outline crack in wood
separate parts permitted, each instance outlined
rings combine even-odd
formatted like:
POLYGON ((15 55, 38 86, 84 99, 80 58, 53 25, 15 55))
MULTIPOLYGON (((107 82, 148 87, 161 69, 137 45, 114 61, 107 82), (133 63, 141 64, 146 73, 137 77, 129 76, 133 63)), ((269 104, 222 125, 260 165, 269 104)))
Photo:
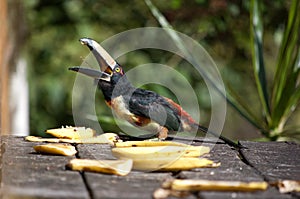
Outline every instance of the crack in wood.
MULTIPOLYGON (((266 173, 266 172, 264 169, 260 170, 262 168, 258 167, 257 169, 257 162, 255 165, 255 162, 251 163, 251 158, 249 161, 247 157, 249 154, 247 156, 247 149, 241 149, 237 152, 239 152, 239 156, 238 156, 242 162, 251 167, 256 173, 262 177, 264 181, 266 181, 269 185, 271 187, 275 187, 278 191, 277 182, 283 177, 277 176, 273 177, 275 176, 270 177, 270 174, 266 173)), ((297 192, 291 192, 287 193, 284 193, 284 195, 289 196, 292 198, 299 198, 299 193, 297 192)), ((281 146, 279 145, 282 143, 278 142, 274 142, 277 146, 278 144, 277 148, 282 150, 281 146)), ((289 177, 285 177, 282 179, 289 179, 290 177, 290 176, 289 177)), ((261 152, 263 151, 261 151, 256 148, 253 150, 257 150, 261 152)), ((293 151, 297 154, 296 150, 294 149, 293 151)), ((288 142, 286 142, 286 144, 292 144, 288 142)), ((258 153, 257 155, 256 153, 256 157, 259 157, 258 153)), ((291 163, 290 162, 285 165, 286 166, 291 163)), ((291 143, 293 144, 296 146, 296 144, 294 143, 291 143)), ((272 168, 271 164, 269 167, 272 168)), ((249 150, 252 148, 248 148, 249 150)), ((270 146, 269 148, 271 148, 270 146)), ((295 165, 297 165, 296 163, 295 165)))
MULTIPOLYGON (((292 143, 272 142, 263 143, 244 141, 240 142, 249 148, 238 151, 231 149, 221 142, 213 146, 213 143, 205 143, 212 148, 210 158, 214 161, 222 161, 221 167, 213 168, 198 169, 190 171, 183 171, 171 173, 159 172, 147 173, 135 171, 131 172, 129 176, 123 177, 106 175, 87 172, 71 172, 65 170, 65 164, 74 157, 68 157, 49 155, 41 155, 33 152, 33 146, 41 143, 24 142, 24 138, 0 136, 0 177, 1 183, 0 194, 0 198, 13 194, 13 196, 36 198, 89 198, 93 199, 100 198, 150 198, 153 191, 161 185, 161 189, 166 187, 161 184, 165 179, 200 179, 204 178, 210 180, 259 181, 274 182, 282 179, 299 180, 299 161, 297 158, 300 151, 300 146, 292 143), (10 191, 6 187, 13 187, 10 191)), ((247 193, 231 192, 212 192, 204 191, 194 192, 186 197, 191 198, 253 198, 270 198, 283 199, 299 198, 299 193, 281 194, 273 186, 262 192, 247 193)), ((109 145, 83 144, 73 144, 77 151, 76 158, 105 159, 113 159, 109 145)), ((200 139, 192 144, 197 145, 201 144, 200 139)), ((170 196, 172 199, 176 196, 170 196)), ((184 143, 188 141, 181 141, 184 143)))
POLYGON ((255 173, 262 177, 264 181, 268 182, 269 184, 269 181, 267 177, 262 172, 249 162, 245 156, 244 155, 242 151, 242 150, 246 150, 248 149, 243 149, 243 148, 235 151, 239 152, 238 153, 238 156, 237 157, 245 164, 253 169, 255 173))
MULTIPOLYGON (((83 171, 79 172, 79 173, 83 181, 83 183, 88 193, 90 199, 94 199, 95 198, 94 195, 93 191, 87 180, 86 175, 84 171, 83 171)), ((78 146, 77 148, 78 144, 73 144, 73 145, 75 148, 77 152, 75 156, 76 158, 81 159, 78 148, 78 146)))

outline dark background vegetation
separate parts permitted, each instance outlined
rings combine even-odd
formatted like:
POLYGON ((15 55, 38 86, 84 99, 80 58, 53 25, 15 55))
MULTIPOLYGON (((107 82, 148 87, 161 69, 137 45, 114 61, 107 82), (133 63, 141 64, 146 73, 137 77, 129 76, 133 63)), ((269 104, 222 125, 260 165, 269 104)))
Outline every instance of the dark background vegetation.
MULTIPOLYGON (((138 0, 131 1, 127 0, 121 1, 109 0, 73 0, 69 1, 55 0, 48 1, 40 0, 28 0, 20 2, 23 8, 24 34, 24 43, 22 51, 28 62, 28 77, 30 85, 30 134, 41 134, 46 129, 58 127, 65 125, 73 125, 72 108, 72 90, 76 74, 67 71, 67 67, 81 64, 82 60, 88 53, 87 49, 81 46, 77 39, 84 37, 90 37, 100 42, 116 34, 130 29, 150 26, 159 27, 158 23, 151 13, 144 1, 138 0)), ((216 62, 224 80, 255 110, 262 109, 258 100, 252 68, 249 29, 249 0, 190 0, 186 1, 180 0, 153 0, 153 4, 163 13, 174 29, 191 37, 200 43, 209 53, 216 62)), ((165 64, 171 59, 175 68, 182 73, 196 90, 201 110, 201 120, 204 125, 209 125, 210 107, 209 94, 201 78, 193 73, 192 68, 184 67, 187 63, 167 52, 152 50, 142 50, 122 56, 119 61, 127 70, 140 64, 155 62, 165 64)), ((268 75, 268 81, 272 80, 274 73, 274 62, 282 32, 287 19, 289 2, 285 0, 265 1, 263 9, 264 28, 264 50, 268 75)), ((252 139, 261 137, 258 131, 228 106, 226 121, 223 134, 234 139, 252 139)), ((102 95, 99 91, 96 96, 99 106, 97 108, 98 116, 111 116, 111 111, 103 104, 102 95)), ((171 95, 167 89, 161 89, 156 85, 147 85, 148 89, 155 90, 166 96, 171 95)), ((288 124, 294 125, 300 119, 299 114, 295 114, 288 124)), ((115 130, 111 126, 103 123, 104 130, 115 130)))

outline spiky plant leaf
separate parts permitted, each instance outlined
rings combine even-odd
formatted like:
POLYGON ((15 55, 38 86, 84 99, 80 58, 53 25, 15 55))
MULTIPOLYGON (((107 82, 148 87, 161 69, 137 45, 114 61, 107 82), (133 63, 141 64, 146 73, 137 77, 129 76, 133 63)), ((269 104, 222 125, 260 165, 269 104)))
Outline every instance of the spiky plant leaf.
MULTIPOLYGON (((252 124, 258 128, 263 129, 262 125, 263 127, 262 121, 257 119, 252 112, 248 110, 244 107, 248 107, 248 106, 240 101, 236 100, 236 98, 231 95, 231 92, 226 91, 226 93, 222 92, 222 90, 219 85, 215 83, 215 82, 208 72, 206 71, 200 66, 199 69, 202 69, 202 73, 203 75, 211 84, 227 101, 232 107, 236 110, 247 120, 252 124)), ((180 38, 173 29, 173 28, 165 18, 156 7, 152 4, 151 0, 145 0, 145 2, 154 16, 160 24, 165 29, 172 39, 176 44, 178 48, 182 51, 185 56, 190 58, 193 60, 193 54, 187 50, 184 44, 180 38)), ((193 61, 193 63, 198 63, 195 61, 193 61)))
POLYGON ((263 26, 262 22, 263 22, 260 12, 259 5, 259 1, 255 0, 251 0, 251 9, 250 13, 251 19, 251 36, 252 58, 255 78, 258 92, 263 109, 264 115, 265 116, 267 121, 270 123, 270 108, 268 96, 267 85, 265 70, 264 58, 263 53, 263 26))

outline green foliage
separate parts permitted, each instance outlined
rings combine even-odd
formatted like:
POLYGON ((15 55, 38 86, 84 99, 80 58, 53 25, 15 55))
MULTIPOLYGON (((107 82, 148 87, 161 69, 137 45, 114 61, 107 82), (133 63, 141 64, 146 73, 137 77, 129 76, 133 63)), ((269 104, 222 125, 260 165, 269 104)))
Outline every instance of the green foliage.
POLYGON ((263 38, 262 30, 263 32, 263 20, 260 15, 261 9, 258 0, 251 0, 251 6, 252 48, 254 72, 256 79, 256 83, 261 103, 263 107, 263 114, 266 119, 258 124, 265 127, 262 131, 265 136, 272 140, 276 140, 284 136, 288 136, 285 125, 289 116, 292 114, 300 99, 300 88, 298 84, 299 75, 300 53, 299 43, 300 35, 300 14, 298 11, 300 8, 299 0, 295 0, 291 2, 288 19, 280 46, 277 61, 276 69, 272 87, 272 95, 270 99, 269 96, 266 83, 266 78, 264 62, 264 56, 262 48, 263 38))
POLYGON ((300 49, 299 44, 300 36, 300 12, 299 14, 300 5, 299 0, 294 0, 291 5, 289 15, 288 22, 284 33, 279 52, 277 61, 276 72, 274 82, 274 88, 272 93, 272 97, 271 101, 273 106, 271 115, 273 123, 271 125, 275 133, 275 137, 279 134, 285 131, 284 126, 288 118, 295 108, 299 102, 300 96, 299 76, 300 68, 300 49))
MULTIPOLYGON (((45 129, 67 125, 73 125, 72 108, 72 96, 75 74, 67 70, 68 66, 80 65, 83 58, 90 52, 79 44, 78 39, 82 37, 90 37, 100 42, 120 32, 135 28, 159 25, 144 1, 134 1, 74 0, 70 1, 54 0, 50 1, 34 0, 22 1, 25 10, 27 25, 27 41, 25 51, 29 65, 30 101, 30 128, 32 134, 41 134, 45 129)), ((252 124, 261 130, 259 123, 264 123, 263 129, 267 130, 269 122, 265 122, 265 114, 257 114, 262 110, 267 110, 257 101, 261 101, 261 95, 257 95, 254 78, 256 79, 251 67, 251 57, 252 46, 249 40, 250 36, 249 25, 250 21, 249 12, 251 6, 250 1, 218 1, 196 0, 192 1, 174 0, 167 1, 153 0, 153 3, 175 30, 186 34, 198 41, 207 49, 219 66, 231 102, 236 105, 242 114, 247 117, 252 124)), ((293 126, 299 123, 299 114, 293 114, 289 117, 294 106, 287 108, 282 112, 275 112, 281 104, 296 104, 287 101, 299 101, 299 91, 286 89, 299 75, 299 67, 294 68, 293 78, 282 79, 277 94, 271 92, 273 77, 278 78, 279 72, 275 72, 277 61, 273 59, 277 53, 277 40, 281 37, 283 25, 287 16, 287 1, 283 0, 276 1, 265 1, 262 5, 262 14, 264 21, 264 31, 262 47, 265 71, 265 78, 271 117, 273 113, 278 118, 283 114, 288 119, 282 132, 281 136, 293 136, 300 130, 293 126), (277 109, 273 105, 272 99, 283 91, 286 98, 276 99, 277 109), (295 93, 293 98, 288 98, 289 94, 285 92, 295 93)), ((152 62, 164 64, 173 67, 187 79, 193 87, 198 95, 201 112, 201 121, 202 125, 208 125, 210 116, 210 100, 206 86, 193 67, 180 57, 167 52, 151 49, 144 49, 129 53, 119 58, 118 62, 123 65, 126 71, 138 65, 152 62)), ((248 139, 257 137, 249 125, 235 114, 227 114, 227 124, 223 132, 227 136, 240 139, 244 137, 248 139)), ((105 106, 102 95, 99 91, 95 97, 97 106, 95 107, 101 126, 106 131, 119 131, 112 119, 111 111, 105 106)), ((144 88, 157 91, 162 95, 172 97, 172 93, 168 89, 163 89, 158 85, 143 85, 144 88)), ((282 36, 288 43, 292 35, 282 36)), ((280 47, 286 53, 292 51, 292 49, 280 47)), ((291 20, 289 29, 296 29, 291 20)), ((287 57, 283 56, 280 60, 285 64, 287 57)), ((299 15, 295 12, 294 19, 299 15)), ((283 120, 278 122, 283 124, 283 120)))
MULTIPOLYGON (((292 137, 299 134, 299 126, 292 129, 285 128, 285 125, 289 117, 294 111, 299 102, 300 98, 299 73, 300 69, 300 50, 299 46, 300 32, 300 4, 298 0, 292 1, 289 11, 288 22, 283 35, 278 56, 275 76, 273 82, 271 99, 269 96, 267 83, 266 68, 264 61, 263 38, 263 19, 261 15, 261 2, 256 0, 252 0, 250 6, 250 22, 252 58, 252 62, 255 80, 259 98, 262 108, 260 112, 254 112, 235 91, 232 87, 227 86, 227 92, 224 96, 230 105, 253 125, 258 128, 265 137, 271 140, 286 139, 286 137, 292 137), (262 120, 257 117, 260 113, 262 120)), ((161 26, 168 29, 172 27, 165 18, 153 4, 150 0, 145 0, 154 17, 157 19, 161 26)), ((185 47, 181 40, 172 32, 170 31, 170 38, 176 43, 178 47, 184 51, 185 47)), ((214 84, 217 91, 220 91, 218 85, 214 84)), ((213 83, 213 79, 209 80, 213 83)))
POLYGON ((263 55, 263 23, 262 25, 263 20, 260 14, 260 9, 257 1, 252 1, 251 4, 251 31, 252 55, 254 73, 257 86, 258 92, 263 109, 263 113, 268 121, 270 121, 270 107, 268 97, 267 84, 266 80, 265 67, 263 55))
MULTIPOLYGON (((23 1, 28 25, 28 37, 25 49, 29 64, 30 102, 30 124, 31 134, 43 134, 45 129, 59 127, 63 125, 74 125, 72 111, 72 91, 76 75, 68 71, 68 67, 81 64, 84 57, 88 54, 88 50, 79 44, 78 39, 87 36, 102 41, 118 32, 137 27, 143 26, 143 19, 139 20, 135 20, 131 10, 135 10, 135 15, 141 15, 143 11, 138 9, 139 5, 129 7, 128 2, 108 3, 105 1, 81 1, 77 0, 71 1, 62 1, 58 0, 50 1, 43 1, 39 0, 33 1, 23 1), (117 10, 124 10, 127 12, 116 13, 117 10)), ((100 106, 100 114, 111 114, 100 106)), ((104 104, 103 99, 99 102, 104 104)))

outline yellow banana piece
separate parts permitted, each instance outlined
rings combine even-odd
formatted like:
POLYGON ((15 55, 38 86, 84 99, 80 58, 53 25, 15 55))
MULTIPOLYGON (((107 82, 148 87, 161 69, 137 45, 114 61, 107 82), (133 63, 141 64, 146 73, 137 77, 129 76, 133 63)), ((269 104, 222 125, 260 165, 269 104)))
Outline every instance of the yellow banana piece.
POLYGON ((112 145, 112 146, 119 142, 121 143, 122 141, 117 134, 113 133, 105 133, 98 136, 84 139, 83 140, 82 138, 81 143, 100 144, 107 144, 105 143, 112 145))
POLYGON ((68 144, 64 144, 50 143, 52 144, 39 145, 33 146, 34 150, 37 152, 45 154, 60 155, 68 156, 72 156, 76 154, 77 152, 74 146, 68 144))
POLYGON ((145 147, 162 146, 180 146, 184 147, 189 146, 189 145, 182 143, 178 142, 166 141, 152 141, 146 140, 144 141, 132 141, 120 142, 115 144, 115 147, 145 147))
POLYGON ((177 179, 172 182, 171 188, 172 190, 181 191, 204 191, 202 190, 211 191, 247 191, 252 192, 250 191, 266 190, 269 184, 263 181, 261 182, 250 182, 230 181, 218 181, 198 180, 189 179, 183 180, 177 179))
POLYGON ((60 141, 60 139, 54 138, 43 138, 35 136, 26 136, 25 139, 26 141, 35 142, 44 142, 59 143, 60 141))
POLYGON ((146 171, 157 171, 155 170, 164 171, 174 171, 185 170, 189 170, 197 168, 210 167, 217 167, 221 164, 215 163, 212 161, 205 158, 187 157, 181 157, 177 159, 167 158, 162 158, 164 157, 158 158, 149 158, 145 157, 144 159, 134 159, 133 162, 133 169, 137 170, 146 171))
POLYGON ((29 136, 25 137, 26 142, 27 141, 36 142, 40 142, 59 143, 77 143, 82 144, 80 143, 97 144, 108 144, 113 145, 117 142, 121 142, 123 140, 119 139, 119 138, 117 134, 111 133, 105 133, 98 136, 81 139, 76 139, 58 138, 44 138, 33 136, 29 136))
POLYGON ((137 159, 143 159, 164 158, 178 158, 182 156, 189 157, 198 157, 205 154, 209 153, 210 150, 209 147, 201 146, 189 146, 185 147, 181 146, 156 146, 152 147, 133 147, 113 148, 112 150, 112 154, 116 157, 120 158, 137 159))
POLYGON ((108 174, 112 174, 121 176, 125 176, 126 175, 131 171, 132 167, 132 160, 128 159, 129 160, 101 160, 81 159, 73 159, 67 165, 70 169, 78 171, 86 171, 103 173, 108 174))
POLYGON ((46 130, 46 133, 53 135, 55 137, 59 138, 76 139, 83 139, 90 138, 95 136, 95 132, 93 129, 82 127, 61 127, 63 128, 51 129, 46 130))
POLYGON ((277 186, 277 189, 278 187, 280 193, 298 192, 300 192, 300 181, 288 180, 280 180, 274 183, 271 184, 277 186))

